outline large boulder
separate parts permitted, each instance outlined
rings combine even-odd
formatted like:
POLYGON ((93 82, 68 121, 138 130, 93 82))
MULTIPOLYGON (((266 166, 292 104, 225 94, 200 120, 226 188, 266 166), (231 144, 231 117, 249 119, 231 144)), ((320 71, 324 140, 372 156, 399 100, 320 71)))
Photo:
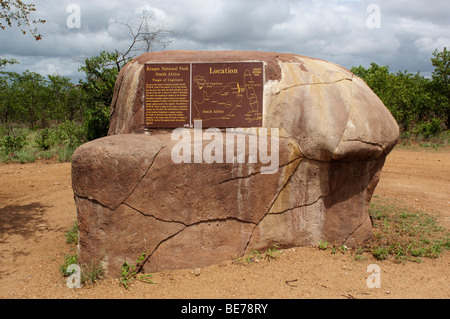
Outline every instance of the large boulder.
POLYGON ((144 134, 144 94, 145 88, 144 63, 173 62, 191 62, 264 61, 265 71, 263 127, 282 129, 282 135, 295 138, 303 155, 308 158, 321 161, 340 160, 364 160, 385 157, 397 143, 399 132, 397 123, 382 102, 362 80, 346 69, 333 63, 298 55, 266 52, 217 51, 162 51, 143 54, 126 65, 121 71, 118 78, 111 107, 111 120, 109 135, 120 134, 144 134))
MULTIPOLYGON (((360 244, 371 237, 372 227, 368 212, 368 207, 386 157, 398 141, 398 125, 381 101, 363 81, 344 68, 329 62, 292 54, 227 51, 221 52, 165 51, 144 54, 127 64, 121 71, 117 80, 112 105, 109 136, 87 143, 76 150, 73 156, 72 172, 80 235, 80 262, 86 263, 101 259, 110 274, 117 275, 123 262, 133 262, 144 251, 148 257, 145 267, 147 271, 204 266, 241 256, 255 249, 264 249, 274 244, 284 247, 315 245, 321 240, 352 246, 360 244), (263 128, 279 130, 278 148, 273 150, 277 159, 275 169, 270 174, 263 171, 269 165, 251 161, 247 153, 244 162, 218 163, 181 163, 174 161, 172 151, 179 141, 172 136, 172 130, 162 129, 144 130, 144 64, 150 62, 223 62, 262 61, 265 65, 263 108, 263 128)), ((262 130, 251 129, 237 132, 248 138, 263 139, 262 130)), ((190 128, 192 146, 200 142, 204 150, 209 142, 190 128)), ((224 146, 239 152, 234 145, 224 140, 224 146)))

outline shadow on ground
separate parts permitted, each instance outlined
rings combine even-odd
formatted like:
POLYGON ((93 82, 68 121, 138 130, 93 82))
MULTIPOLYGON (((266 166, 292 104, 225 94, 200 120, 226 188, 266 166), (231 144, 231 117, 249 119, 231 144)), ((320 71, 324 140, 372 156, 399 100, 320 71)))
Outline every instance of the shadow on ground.
POLYGON ((48 230, 48 222, 44 215, 48 207, 36 202, 24 205, 10 205, 0 208, 0 243, 6 243, 8 237, 15 235, 19 235, 25 239, 29 239, 37 236, 44 230, 48 230))

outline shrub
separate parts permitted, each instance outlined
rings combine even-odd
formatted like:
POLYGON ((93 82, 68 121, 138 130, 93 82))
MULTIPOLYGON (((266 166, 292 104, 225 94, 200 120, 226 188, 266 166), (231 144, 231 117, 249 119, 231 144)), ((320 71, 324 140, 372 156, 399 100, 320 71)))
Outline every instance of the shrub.
POLYGON ((8 129, 3 129, 4 136, 0 138, 0 148, 4 150, 7 154, 11 154, 19 151, 23 149, 28 143, 26 136, 20 129, 15 129, 11 127, 6 128, 8 129))
POLYGON ((50 130, 47 128, 43 128, 38 134, 38 136, 35 142, 39 148, 40 149, 46 151, 50 149, 53 144, 53 142, 50 130))
POLYGON ((55 132, 55 139, 56 143, 68 146, 73 149, 86 142, 85 132, 82 126, 78 125, 72 121, 66 120, 66 121, 58 125, 55 132))
POLYGON ((109 127, 110 115, 110 108, 102 103, 96 103, 94 108, 87 111, 85 115, 85 123, 84 123, 86 135, 87 140, 91 141, 92 140, 106 136, 108 132, 109 127))
POLYGON ((431 121, 420 124, 417 128, 416 131, 417 134, 420 134, 427 138, 438 135, 442 130, 441 125, 441 120, 437 118, 433 118, 431 121))

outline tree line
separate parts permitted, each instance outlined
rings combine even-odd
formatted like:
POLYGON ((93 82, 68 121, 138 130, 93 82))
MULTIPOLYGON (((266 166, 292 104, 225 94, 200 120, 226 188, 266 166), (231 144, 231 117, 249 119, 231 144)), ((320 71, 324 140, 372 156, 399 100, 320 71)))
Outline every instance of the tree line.
POLYGON ((4 127, 18 126, 36 129, 50 128, 56 124, 68 121, 85 126, 87 140, 91 140, 105 135, 108 126, 109 108, 114 88, 114 84, 118 73, 117 68, 110 68, 109 64, 104 61, 106 53, 102 53, 100 56, 86 59, 80 70, 86 73, 86 77, 78 83, 73 83, 70 78, 58 75, 52 75, 44 76, 38 73, 27 70, 21 73, 6 71, 5 65, 19 63, 15 60, 0 59, 0 124, 4 127))
POLYGON ((19 63, 15 60, 0 59, 0 162, 23 157, 35 159, 35 154, 41 151, 47 151, 54 146, 59 150, 64 150, 64 155, 59 157, 67 160, 78 146, 90 140, 106 136, 109 124, 109 105, 111 101, 118 69, 110 67, 110 62, 112 55, 103 52, 100 56, 86 59, 80 69, 87 76, 77 83, 73 83, 70 78, 58 75, 52 75, 44 76, 38 73, 27 70, 21 73, 7 71, 7 65, 19 63), (30 144, 36 147, 26 153, 19 153, 30 144))
MULTIPOLYGON (((73 83, 70 78, 58 75, 44 76, 38 73, 27 70, 21 73, 7 71, 8 65, 19 63, 13 59, 0 59, 0 147, 8 153, 12 153, 26 145, 26 137, 13 129, 18 127, 40 132, 35 143, 44 151, 54 144, 62 141, 73 150, 82 143, 108 135, 110 106, 118 73, 125 64, 133 58, 117 52, 109 52, 103 51, 97 56, 85 59, 79 70, 86 76, 77 83, 73 83)), ((399 124, 403 136, 419 135, 425 138, 433 137, 448 131, 450 124, 449 51, 445 48, 441 51, 434 51, 431 60, 435 68, 431 77, 424 77, 419 73, 413 74, 406 71, 390 72, 388 66, 380 66, 373 62, 369 68, 361 66, 351 68, 352 72, 363 79, 381 99, 399 124)))
POLYGON ((434 68, 431 78, 422 76, 420 73, 413 74, 406 71, 399 71, 395 73, 391 73, 388 66, 380 66, 373 62, 369 68, 365 68, 361 66, 351 68, 352 72, 363 79, 380 98, 399 124, 402 136, 420 135, 427 138, 437 135, 444 131, 448 131, 450 124, 450 88, 449 84, 450 66, 450 53, 445 47, 442 51, 435 50, 431 59, 434 68))
MULTIPOLYGON (((60 122, 71 121, 86 125, 86 139, 90 140, 106 135, 109 123, 109 109, 117 76, 120 70, 130 59, 125 58, 118 52, 101 52, 99 56, 86 59, 79 70, 85 73, 85 78, 77 83, 72 83, 70 78, 57 75, 49 75, 45 77, 35 72, 27 71, 20 73, 5 71, 5 65, 17 63, 16 60, 0 59, 0 121, 2 125, 15 124, 26 125, 30 128, 45 128, 60 122)), ((430 79, 419 74, 413 74, 406 71, 390 72, 388 66, 380 66, 373 62, 368 69, 362 66, 350 68, 352 72, 363 79, 380 98, 396 119, 403 133, 435 135, 450 127, 450 95, 449 78, 450 68, 449 51, 445 48, 441 51, 435 51, 431 60, 435 68, 430 79)))

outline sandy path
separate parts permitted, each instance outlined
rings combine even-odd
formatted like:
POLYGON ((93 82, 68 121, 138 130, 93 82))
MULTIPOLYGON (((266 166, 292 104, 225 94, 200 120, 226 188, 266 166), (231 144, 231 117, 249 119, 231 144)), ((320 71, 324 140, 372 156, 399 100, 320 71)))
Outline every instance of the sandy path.
MULTIPOLYGON (((435 260, 425 259, 423 263, 396 264, 390 261, 378 262, 369 257, 362 261, 354 262, 351 255, 335 254, 312 247, 284 250, 276 260, 249 264, 226 263, 202 269, 200 275, 194 276, 191 270, 167 271, 152 275, 155 286, 136 281, 128 291, 118 286, 118 280, 105 280, 92 287, 74 290, 68 289, 58 269, 69 250, 65 242, 64 233, 76 219, 76 213, 70 179, 70 164, 36 163, 24 165, 14 164, 0 165, 0 298, 290 298, 450 298, 450 253, 446 252, 441 258, 435 260), (377 263, 381 269, 381 289, 369 289, 366 285, 367 265, 377 263)), ((408 205, 430 212, 440 212, 441 223, 450 229, 450 149, 438 152, 416 152, 396 149, 389 157, 383 170, 381 180, 375 194, 380 196, 400 199, 408 205)))

